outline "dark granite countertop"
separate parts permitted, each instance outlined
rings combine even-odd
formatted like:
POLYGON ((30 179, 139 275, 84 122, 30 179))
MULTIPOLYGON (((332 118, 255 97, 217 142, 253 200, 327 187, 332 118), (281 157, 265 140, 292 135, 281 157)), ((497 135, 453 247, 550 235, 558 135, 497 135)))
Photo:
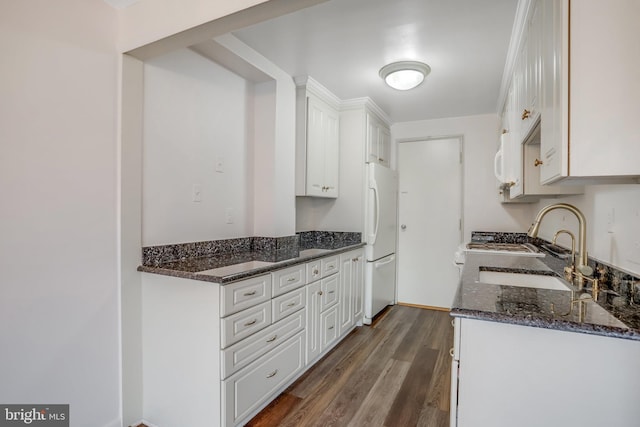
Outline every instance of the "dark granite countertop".
POLYGON ((204 281, 226 284, 255 276, 327 256, 338 254, 363 247, 365 243, 354 243, 337 241, 310 248, 297 250, 293 252, 289 251, 283 254, 275 253, 266 253, 262 251, 250 251, 195 258, 164 262, 158 265, 143 265, 138 267, 138 271, 204 281))
POLYGON ((541 289, 480 283, 478 279, 480 270, 500 271, 532 274, 557 275, 548 265, 553 259, 538 258, 523 256, 468 253, 457 292, 451 312, 452 316, 575 332, 636 340, 640 340, 640 322, 636 322, 640 313, 640 307, 626 307, 615 312, 608 307, 606 297, 600 304, 590 300, 580 303, 570 303, 579 297, 577 289, 570 285, 572 291, 541 289), (584 310, 580 316, 579 305, 584 305, 584 310))

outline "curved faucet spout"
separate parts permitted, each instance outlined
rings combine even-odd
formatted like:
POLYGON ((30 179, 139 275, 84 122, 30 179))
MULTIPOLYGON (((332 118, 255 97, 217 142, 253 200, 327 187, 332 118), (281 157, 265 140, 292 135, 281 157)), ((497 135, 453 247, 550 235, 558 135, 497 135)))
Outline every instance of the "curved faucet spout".
POLYGON ((556 204, 548 205, 540 210, 537 215, 527 234, 531 237, 535 238, 538 234, 541 220, 550 211, 558 209, 563 209, 573 213, 577 217, 579 224, 579 234, 578 238, 579 244, 579 255, 578 264, 576 267, 577 271, 586 276, 590 276, 593 271, 588 265, 588 256, 586 248, 586 219, 582 212, 579 209, 572 205, 564 203, 558 203, 556 204))

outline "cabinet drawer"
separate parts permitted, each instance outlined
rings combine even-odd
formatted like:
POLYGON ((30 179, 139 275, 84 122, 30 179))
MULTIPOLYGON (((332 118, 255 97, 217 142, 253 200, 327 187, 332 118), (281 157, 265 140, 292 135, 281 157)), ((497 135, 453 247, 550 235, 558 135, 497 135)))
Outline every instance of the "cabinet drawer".
POLYGON ((288 339, 305 328, 306 314, 306 310, 300 310, 297 313, 269 326, 263 330, 252 335, 222 351, 221 364, 221 377, 224 379, 231 375, 288 339))
POLYGON ((223 349, 234 343, 270 325, 271 321, 271 300, 221 319, 221 343, 223 349))
POLYGON ((274 393, 285 386, 304 369, 304 360, 303 353, 305 346, 304 332, 302 331, 290 339, 223 381, 223 419, 226 426, 238 425, 243 421, 266 401, 272 398, 274 393))
POLYGON ((221 308, 220 306, 221 317, 234 313, 268 300, 271 298, 271 275, 267 274, 249 279, 221 286, 221 308))
POLYGON ((323 278, 328 276, 339 271, 339 256, 330 256, 332 257, 321 258, 321 275, 323 278))
POLYGON ((337 340, 338 336, 338 312, 337 307, 334 307, 322 313, 321 313, 320 326, 321 352, 328 348, 337 340))
POLYGON ((305 307, 306 300, 306 288, 301 288, 272 299, 272 321, 275 322, 305 307))
POLYGON ((306 274, 305 265, 301 264, 296 266, 276 271, 272 273, 272 295, 273 297, 281 295, 292 290, 300 287, 305 284, 306 274))
POLYGON ((339 275, 333 275, 333 276, 323 279, 321 283, 321 297, 320 301, 321 306, 320 311, 323 311, 330 307, 334 305, 338 302, 338 297, 339 275))
POLYGON ((306 266, 307 283, 311 283, 321 278, 321 261, 322 260, 318 259, 307 263, 306 266))

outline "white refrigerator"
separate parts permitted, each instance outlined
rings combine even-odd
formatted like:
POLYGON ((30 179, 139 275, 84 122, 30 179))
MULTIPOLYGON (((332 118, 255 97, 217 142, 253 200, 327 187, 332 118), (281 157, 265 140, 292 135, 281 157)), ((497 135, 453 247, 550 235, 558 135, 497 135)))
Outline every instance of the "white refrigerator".
POLYGON ((367 166, 367 195, 365 215, 366 256, 365 277, 364 324, 371 324, 372 318, 388 305, 394 304, 396 299, 396 256, 397 210, 397 174, 389 168, 370 162, 367 166))

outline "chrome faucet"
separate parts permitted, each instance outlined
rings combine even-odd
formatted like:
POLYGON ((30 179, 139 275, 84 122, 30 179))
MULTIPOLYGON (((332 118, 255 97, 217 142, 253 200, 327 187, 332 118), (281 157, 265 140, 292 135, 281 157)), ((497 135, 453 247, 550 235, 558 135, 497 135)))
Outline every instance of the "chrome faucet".
MULTIPOLYGON (((529 229, 527 235, 534 238, 538 235, 541 219, 549 212, 556 209, 564 209, 573 213, 577 218, 579 222, 579 234, 578 238, 579 248, 579 257, 576 264, 574 260, 574 267, 579 276, 586 277, 593 275, 593 269, 588 264, 588 256, 586 248, 586 220, 583 214, 579 209, 572 205, 564 203, 557 203, 545 207, 540 210, 537 215, 534 222, 529 229)), ((579 282, 579 288, 582 289, 582 279, 579 282)))

